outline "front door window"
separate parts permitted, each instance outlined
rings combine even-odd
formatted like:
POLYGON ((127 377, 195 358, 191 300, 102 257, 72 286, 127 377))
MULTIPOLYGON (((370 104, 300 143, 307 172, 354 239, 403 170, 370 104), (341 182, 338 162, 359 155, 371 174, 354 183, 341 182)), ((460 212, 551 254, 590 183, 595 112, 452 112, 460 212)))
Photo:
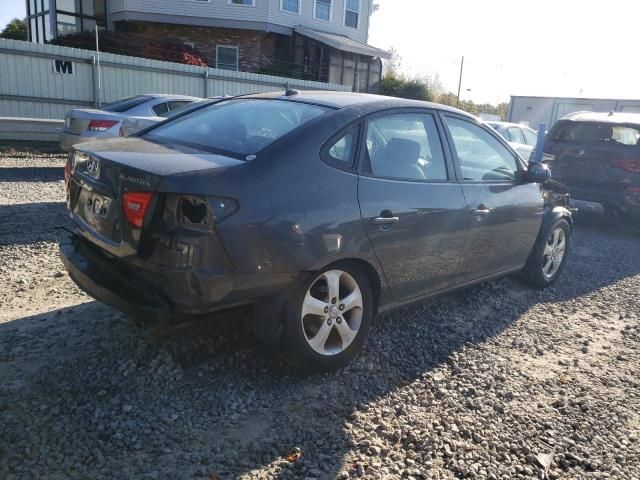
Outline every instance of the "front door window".
POLYGON ((513 181, 516 177, 518 170, 516 158, 499 140, 483 128, 469 121, 447 116, 446 120, 460 164, 463 180, 468 181, 513 181))

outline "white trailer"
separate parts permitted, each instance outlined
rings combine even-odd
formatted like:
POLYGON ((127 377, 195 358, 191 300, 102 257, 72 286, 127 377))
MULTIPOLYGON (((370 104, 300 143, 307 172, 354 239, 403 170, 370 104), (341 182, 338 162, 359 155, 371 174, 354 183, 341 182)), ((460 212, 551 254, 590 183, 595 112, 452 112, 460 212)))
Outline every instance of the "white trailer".
POLYGON ((515 96, 511 96, 508 117, 509 122, 525 124, 536 130, 539 124, 545 124, 548 130, 559 119, 571 113, 582 111, 607 112, 612 111, 630 113, 640 113, 640 100, 580 98, 556 97, 515 96))

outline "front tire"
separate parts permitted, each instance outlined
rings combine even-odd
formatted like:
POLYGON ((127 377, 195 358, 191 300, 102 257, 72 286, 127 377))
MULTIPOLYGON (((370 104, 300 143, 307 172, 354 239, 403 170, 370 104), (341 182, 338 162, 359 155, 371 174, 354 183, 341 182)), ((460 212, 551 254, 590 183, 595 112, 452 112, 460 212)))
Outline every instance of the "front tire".
POLYGON ((291 293, 285 307, 285 320, 283 342, 283 350, 294 365, 310 371, 332 371, 347 365, 361 349, 372 324, 374 313, 374 298, 367 275, 356 265, 344 262, 329 266, 299 284, 291 293))
POLYGON ((536 288, 543 289, 552 285, 556 282, 565 266, 571 246, 571 228, 568 222, 564 219, 559 219, 554 222, 540 234, 535 244, 525 267, 522 273, 521 278, 524 282, 536 288))

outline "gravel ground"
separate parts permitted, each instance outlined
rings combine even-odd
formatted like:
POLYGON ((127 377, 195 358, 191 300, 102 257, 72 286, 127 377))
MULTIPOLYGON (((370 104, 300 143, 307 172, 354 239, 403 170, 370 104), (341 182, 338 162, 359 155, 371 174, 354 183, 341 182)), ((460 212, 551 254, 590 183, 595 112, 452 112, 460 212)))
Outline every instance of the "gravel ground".
POLYGON ((306 376, 287 370, 283 363, 266 356, 256 345, 243 312, 220 315, 206 323, 160 330, 139 329, 117 312, 81 293, 69 280, 57 256, 55 227, 66 225, 62 171, 64 156, 3 152, 0 161, 0 479, 192 479, 343 478, 614 479, 640 479, 640 294, 640 234, 637 229, 579 221, 575 231, 574 251, 558 285, 538 293, 508 278, 378 317, 363 354, 349 367, 334 374, 306 376))

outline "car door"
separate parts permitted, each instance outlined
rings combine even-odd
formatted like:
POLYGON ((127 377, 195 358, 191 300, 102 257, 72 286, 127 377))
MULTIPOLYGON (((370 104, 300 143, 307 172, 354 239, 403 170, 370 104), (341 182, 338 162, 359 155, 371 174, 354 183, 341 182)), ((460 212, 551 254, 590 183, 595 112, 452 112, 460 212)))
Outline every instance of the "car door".
POLYGON ((460 267, 463 271, 461 281, 469 281, 524 266, 536 238, 542 221, 543 203, 541 185, 524 182, 524 168, 522 163, 498 135, 471 119, 453 114, 444 114, 443 118, 457 174, 462 186, 467 206, 468 231, 463 262, 460 267))
POLYGON ((390 111, 367 118, 360 161, 358 194, 362 217, 368 237, 383 270, 394 299, 400 301, 445 288, 456 282, 461 251, 464 245, 467 222, 466 206, 461 185, 457 183, 449 154, 445 152, 441 139, 442 127, 436 113, 426 110, 390 111))

